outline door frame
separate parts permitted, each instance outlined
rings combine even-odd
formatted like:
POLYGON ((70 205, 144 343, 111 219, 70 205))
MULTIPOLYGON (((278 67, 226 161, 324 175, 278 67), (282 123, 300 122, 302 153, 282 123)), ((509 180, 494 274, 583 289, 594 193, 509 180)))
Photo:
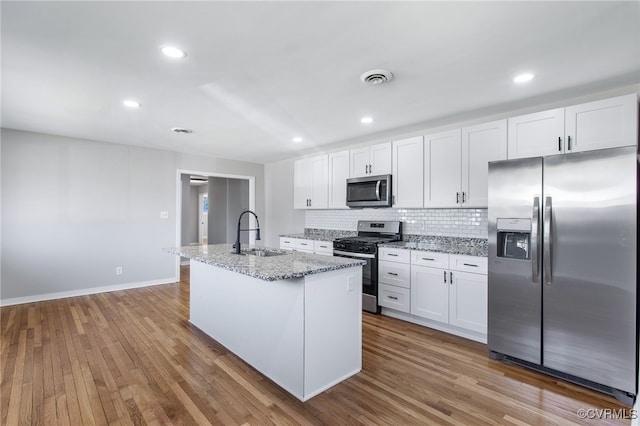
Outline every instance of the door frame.
MULTIPOLYGON (((182 175, 197 175, 207 177, 214 177, 247 180, 249 184, 249 210, 255 211, 255 176, 239 175, 224 173, 208 172, 183 169, 177 169, 176 174, 176 232, 175 247, 181 247, 182 209, 182 183, 181 179, 182 175)), ((175 273, 176 281, 180 281, 180 256, 176 256, 175 267, 175 273)), ((255 216, 249 214, 249 228, 256 228, 255 216)), ((249 233, 249 244, 255 244, 255 237, 254 233, 249 233)))

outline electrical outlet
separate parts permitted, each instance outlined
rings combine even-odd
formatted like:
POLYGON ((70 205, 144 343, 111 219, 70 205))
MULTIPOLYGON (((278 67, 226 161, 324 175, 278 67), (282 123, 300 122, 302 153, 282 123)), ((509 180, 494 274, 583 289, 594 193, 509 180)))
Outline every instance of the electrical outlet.
POLYGON ((116 267, 116 271, 115 274, 117 275, 121 275, 123 274, 123 270, 121 266, 117 266, 119 267, 116 267))
POLYGON ((161 211, 160 214, 160 218, 163 219, 168 219, 169 217, 169 212, 167 211, 161 211))
POLYGON ((425 229, 425 222, 423 221, 418 221, 418 229, 424 231, 425 229))

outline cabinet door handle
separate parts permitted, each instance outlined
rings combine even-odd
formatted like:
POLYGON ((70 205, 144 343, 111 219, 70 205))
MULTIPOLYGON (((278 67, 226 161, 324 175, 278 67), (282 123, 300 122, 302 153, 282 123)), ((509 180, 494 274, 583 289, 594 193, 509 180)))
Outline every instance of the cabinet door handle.
POLYGON ((388 272, 388 274, 394 276, 398 276, 398 273, 388 272))
POLYGON ((453 284, 453 274, 452 272, 448 273, 450 274, 450 284, 453 284))
POLYGON ((558 137, 558 151, 561 152, 562 150, 562 141, 561 137, 558 137))
POLYGON ((462 203, 465 203, 466 201, 466 192, 463 191, 462 194, 462 203))
POLYGON ((464 266, 477 267, 479 266, 475 264, 463 263, 464 266))
POLYGON ((309 206, 312 206, 312 199, 309 199, 309 206))
POLYGON ((446 271, 443 271, 444 277, 444 282, 446 285, 447 281, 447 275, 446 271))
POLYGON ((570 152, 572 148, 571 145, 571 136, 567 136, 568 151, 569 150, 570 152))
POLYGON ((459 192, 456 192, 456 204, 459 204, 459 200, 460 194, 459 192))

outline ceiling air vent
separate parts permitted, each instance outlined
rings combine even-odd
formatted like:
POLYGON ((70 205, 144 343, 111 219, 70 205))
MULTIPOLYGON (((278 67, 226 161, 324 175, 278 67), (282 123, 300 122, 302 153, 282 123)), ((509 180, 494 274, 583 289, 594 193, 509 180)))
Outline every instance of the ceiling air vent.
POLYGON ((194 132, 190 129, 177 127, 173 127, 175 128, 171 128, 172 131, 179 134, 189 134, 194 132))
POLYGON ((361 81, 367 84, 377 85, 385 83, 391 81, 394 75, 389 71, 380 69, 374 69, 376 70, 371 70, 364 73, 360 76, 361 81))

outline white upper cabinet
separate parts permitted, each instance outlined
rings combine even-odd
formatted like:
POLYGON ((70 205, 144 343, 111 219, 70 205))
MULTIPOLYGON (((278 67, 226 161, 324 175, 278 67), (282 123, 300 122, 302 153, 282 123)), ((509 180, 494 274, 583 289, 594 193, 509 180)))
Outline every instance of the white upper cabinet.
POLYGON ((533 157, 634 145, 638 144, 638 101, 637 94, 633 94, 607 99, 510 118, 508 122, 508 159, 533 157))
POLYGON ((460 201, 461 183, 461 129, 424 136, 424 207, 438 208, 449 207, 457 207, 460 201))
POLYGON ((301 209, 316 209, 327 208, 328 204, 328 155, 322 155, 294 161, 294 208, 301 209))
POLYGON ((567 107, 565 111, 566 152, 576 152, 615 147, 638 145, 638 98, 636 93, 628 95, 567 107))
POLYGON ((495 121, 462 128, 462 180, 460 206, 465 208, 488 207, 488 162, 507 159, 507 119, 495 121))
POLYGON ((419 136, 393 142, 393 171, 392 181, 394 202, 392 207, 414 208, 423 206, 424 181, 423 174, 424 163, 423 150, 423 137, 419 136))
POLYGON ((511 118, 508 119, 508 158, 512 159, 551 155, 564 152, 564 108, 555 109, 511 118))
POLYGON ((424 169, 425 184, 424 191, 424 207, 434 208, 457 207, 469 208, 482 207, 488 207, 488 162, 507 158, 507 145, 506 120, 499 120, 454 130, 425 136, 424 169))
POLYGON ((342 209, 347 208, 346 203, 346 181, 349 176, 349 164, 350 158, 348 149, 340 152, 330 153, 328 156, 328 167, 329 183, 328 208, 333 209, 342 209))
POLYGON ((350 178, 378 175, 389 174, 392 172, 392 146, 391 142, 384 143, 353 149, 350 150, 350 178))

